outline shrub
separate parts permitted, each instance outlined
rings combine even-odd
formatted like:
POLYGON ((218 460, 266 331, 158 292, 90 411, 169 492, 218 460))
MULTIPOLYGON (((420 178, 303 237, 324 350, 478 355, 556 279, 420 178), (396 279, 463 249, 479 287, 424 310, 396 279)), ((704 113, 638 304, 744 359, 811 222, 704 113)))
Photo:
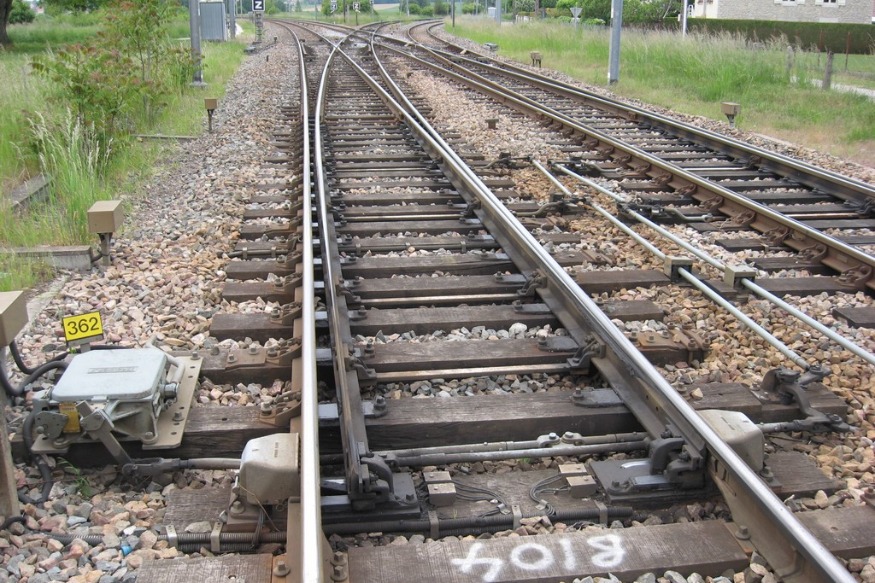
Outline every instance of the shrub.
MULTIPOLYGON (((434 8, 430 5, 421 8, 419 14, 423 16, 433 16, 434 14, 434 8)), ((413 13, 412 9, 410 13, 413 13)))
POLYGON ((8 18, 8 24, 24 24, 33 22, 36 16, 31 8, 21 0, 13 0, 11 11, 8 18))
POLYGON ((837 53, 869 54, 875 44, 875 26, 868 24, 851 24, 746 20, 700 19, 688 19, 688 30, 711 34, 726 32, 739 35, 752 42, 761 42, 773 40, 781 40, 785 43, 789 42, 801 49, 808 49, 814 47, 821 51, 830 51, 837 53))
POLYGON ((133 61, 116 50, 93 46, 75 45, 35 58, 33 64, 35 71, 52 81, 55 87, 55 100, 70 104, 78 120, 84 125, 93 127, 100 140, 108 141, 119 128, 119 122, 136 101, 142 85, 132 71, 137 71, 133 61))

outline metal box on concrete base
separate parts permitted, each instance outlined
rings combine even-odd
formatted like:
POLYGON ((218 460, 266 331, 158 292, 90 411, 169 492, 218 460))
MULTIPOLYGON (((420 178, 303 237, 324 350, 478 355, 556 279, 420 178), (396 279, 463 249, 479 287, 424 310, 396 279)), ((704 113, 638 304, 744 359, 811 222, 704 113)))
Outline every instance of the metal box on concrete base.
POLYGON ((27 324, 28 320, 25 297, 23 292, 19 291, 13 291, 11 292, 0 292, 0 346, 5 347, 12 343, 16 336, 27 324))
POLYGON ((93 204, 87 212, 89 232, 98 234, 111 233, 117 232, 122 225, 124 219, 121 201, 113 200, 111 201, 98 201, 93 204))

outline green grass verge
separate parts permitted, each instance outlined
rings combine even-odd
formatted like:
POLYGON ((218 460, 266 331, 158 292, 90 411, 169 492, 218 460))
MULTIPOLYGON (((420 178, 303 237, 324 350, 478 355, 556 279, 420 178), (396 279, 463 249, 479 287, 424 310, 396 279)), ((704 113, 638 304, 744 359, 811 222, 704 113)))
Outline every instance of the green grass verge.
POLYGON ((38 169, 38 161, 34 152, 28 149, 25 142, 21 139, 27 126, 27 111, 32 111, 38 104, 45 103, 46 90, 44 81, 32 75, 30 71, 30 58, 26 55, 0 53, 0 77, 3 81, 0 85, 0 190, 7 192, 24 178, 35 173, 38 169))
MULTIPOLYGON (((781 46, 768 47, 764 50, 751 50, 731 37, 702 37, 690 35, 685 39, 670 33, 647 33, 624 30, 621 51, 620 82, 610 88, 617 94, 682 112, 722 120, 720 101, 740 102, 743 111, 736 121, 741 129, 758 132, 797 142, 870 166, 875 158, 875 103, 863 97, 834 91, 826 93, 809 85, 806 79, 819 79, 822 75, 801 66, 817 55, 804 55, 797 58, 797 66, 788 74, 786 53, 781 46), (794 84, 791 74, 799 79, 794 84)), ((454 31, 447 23, 446 30, 480 43, 491 42, 499 45, 499 55, 529 63, 529 52, 536 49, 542 53, 544 66, 558 70, 589 84, 607 87, 609 31, 603 27, 575 29, 569 25, 545 22, 497 26, 490 20, 458 17, 454 31)), ((866 71, 875 66, 875 56, 851 55, 849 70, 866 71)), ((844 65, 844 57, 837 57, 836 67, 844 65)))
POLYGON ((100 29, 99 18, 96 14, 73 14, 54 17, 41 15, 33 23, 18 25, 10 25, 7 30, 9 37, 13 44, 11 49, 18 54, 30 54, 39 53, 50 47, 55 48, 70 44, 86 42, 92 38, 100 29))
MULTIPOLYGON (((26 212, 13 213, 9 208, 0 208, 0 248, 94 243, 86 227, 86 211, 97 200, 116 198, 133 191, 148 177, 165 148, 172 146, 165 142, 129 139, 110 144, 111 152, 100 151, 68 114, 55 111, 46 113, 45 88, 29 71, 27 55, 3 55, 0 59, 0 74, 7 82, 0 86, 0 145, 3 161, 11 160, 0 167, 0 175, 6 192, 14 182, 43 168, 54 178, 48 200, 31 205, 26 212), (35 140, 42 144, 42 156, 36 156, 35 140), (50 115, 54 121, 50 126, 41 120, 50 115), (15 84, 15 72, 24 80, 15 84)), ((151 127, 140 126, 137 132, 182 135, 198 135, 204 131, 204 97, 222 97, 227 80, 234 74, 244 57, 245 38, 236 42, 204 44, 204 79, 208 84, 206 90, 187 88, 183 93, 169 97, 151 127)), ((0 291, 26 288, 44 280, 51 271, 38 262, 0 253, 0 291)))

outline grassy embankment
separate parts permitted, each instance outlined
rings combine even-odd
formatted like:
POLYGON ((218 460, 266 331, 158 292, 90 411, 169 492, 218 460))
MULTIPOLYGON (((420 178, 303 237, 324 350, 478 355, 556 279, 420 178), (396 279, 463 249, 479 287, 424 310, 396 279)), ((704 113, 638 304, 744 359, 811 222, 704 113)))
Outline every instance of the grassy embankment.
MULTIPOLYGON (((47 81, 35 75, 30 66, 31 58, 42 51, 88 40, 98 31, 97 18, 66 18, 9 27, 14 46, 0 55, 0 128, 0 190, 6 193, 27 178, 42 171, 54 177, 49 200, 31 206, 24 212, 13 213, 6 205, 0 205, 0 248, 93 243, 95 238, 87 233, 85 218, 87 209, 97 200, 118 198, 137 186, 138 181, 147 177, 161 153, 171 143, 130 139, 115 139, 110 146, 110 151, 97 149, 82 133, 65 106, 51 99, 52 89, 47 81)), ((244 57, 243 42, 204 43, 204 80, 209 84, 206 90, 188 88, 165 99, 164 105, 150 123, 141 115, 132 132, 195 135, 205 131, 203 97, 222 97, 225 85, 244 57)), ((42 264, 0 252, 0 291, 28 288, 45 279, 52 272, 42 264)), ((188 37, 188 22, 181 17, 172 23, 171 36, 176 38, 188 37)), ((243 21, 244 28, 251 31, 251 25, 243 21)))
MULTIPOLYGON (((816 54, 797 57, 797 65, 789 73, 783 45, 755 50, 732 38, 707 38, 666 33, 644 33, 625 30, 622 37, 620 82, 611 88, 619 96, 634 98, 679 112, 724 120, 719 108, 722 100, 741 103, 741 114, 736 121, 740 129, 766 134, 816 149, 869 166, 875 165, 875 102, 861 96, 823 91, 809 85, 809 79, 819 79, 821 75, 807 66, 816 62, 816 54)), ((498 26, 484 19, 458 18, 455 30, 446 30, 480 43, 493 42, 499 45, 499 55, 529 63, 529 51, 541 50, 544 66, 558 70, 589 84, 606 87, 609 33, 606 28, 573 27, 556 23, 538 23, 498 26)), ((849 70, 875 73, 875 55, 852 55, 849 70)), ((844 68, 844 56, 836 56, 836 68, 844 68)))

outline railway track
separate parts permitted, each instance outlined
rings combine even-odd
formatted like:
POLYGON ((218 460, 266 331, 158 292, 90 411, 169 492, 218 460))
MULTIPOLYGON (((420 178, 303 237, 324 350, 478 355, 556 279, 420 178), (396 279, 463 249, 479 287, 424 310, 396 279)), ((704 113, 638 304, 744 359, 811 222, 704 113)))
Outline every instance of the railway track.
MULTIPOLYGON (((481 182, 472 169, 444 169, 449 151, 437 149, 433 133, 424 132, 402 108, 386 113, 381 102, 392 101, 385 90, 378 100, 370 92, 388 81, 376 81, 375 62, 362 58, 373 73, 367 85, 350 67, 340 68, 324 115, 326 140, 336 157, 326 189, 335 196, 319 196, 336 221, 320 220, 327 232, 323 249, 337 248, 341 258, 323 260, 334 355, 350 354, 348 363, 335 362, 335 388, 340 418, 347 498, 338 504, 338 512, 372 510, 400 514, 415 522, 420 512, 412 479, 398 470, 415 463, 477 459, 471 443, 462 442, 457 427, 451 435, 420 434, 416 447, 398 451, 384 450, 373 456, 374 430, 366 428, 360 409, 391 420, 395 403, 376 393, 369 408, 360 403, 363 385, 399 384, 440 374, 442 383, 450 377, 469 379, 478 375, 515 374, 526 370, 520 355, 550 344, 563 345, 558 358, 546 365, 546 371, 579 375, 573 380, 592 390, 592 371, 621 385, 635 383, 635 378, 624 378, 616 363, 631 367, 626 351, 592 368, 594 359, 580 350, 592 341, 592 331, 582 327, 567 303, 589 299, 572 284, 571 299, 563 298, 562 269, 552 270, 561 283, 541 279, 527 301, 522 289, 534 285, 526 273, 546 271, 541 244, 520 251, 517 237, 526 238, 519 224, 501 226, 505 208, 525 212, 527 203, 502 204, 490 199, 493 216, 483 210, 485 191, 471 193, 465 181, 481 182), (537 346, 496 339, 473 347, 470 341, 428 342, 448 327, 470 328, 509 325, 513 320, 524 333, 534 327, 537 346), (488 289, 477 289, 477 275, 457 275, 498 268, 508 270, 498 278, 492 277, 488 289), (569 361, 590 360, 588 367, 568 370, 569 361), (467 247, 472 234, 480 247, 472 252, 467 247), (496 366, 504 358, 514 361, 510 369, 496 366), (515 285, 495 289, 495 279, 515 285), (399 117, 407 119, 406 130, 394 121, 399 117), (425 449, 433 438, 439 449, 425 449), (567 335, 550 335, 559 326, 567 335), (456 240, 463 257, 453 254, 456 240), (444 250, 436 258, 428 249, 444 250), (379 162, 369 155, 379 151, 379 162), (424 141, 432 150, 421 150, 424 141)), ((350 573, 366 578, 376 574, 361 565, 378 559, 387 563, 374 568, 385 578, 398 559, 387 555, 356 562, 351 554, 350 573)), ((626 350, 623 341, 597 308, 590 305, 588 316, 626 350)), ((643 424, 654 437, 672 438, 663 419, 651 415, 643 424)), ((568 442, 596 453, 584 436, 568 432, 568 442)), ((638 433, 605 440, 629 439, 631 448, 642 448, 638 433)), ((357 527, 337 521, 328 531, 354 532, 357 527)), ((395 445, 411 438, 395 435, 385 445, 395 445)), ((425 484, 435 492, 458 485, 425 484)), ((439 533, 439 518, 433 517, 430 532, 439 533)), ((367 51, 364 44, 349 49, 350 54, 367 51)), ((647 409, 639 404, 630 407, 640 413, 647 409)), ((674 406, 670 399, 659 408, 674 406)), ((605 358, 597 352, 596 363, 605 358)))
MULTIPOLYGON (((780 247, 801 254, 795 265, 812 269, 822 264, 849 287, 867 287, 873 265, 860 246, 872 245, 870 209, 874 192, 872 186, 678 122, 643 110, 600 97, 513 66, 444 43, 444 50, 417 48, 416 53, 429 66, 517 108, 581 137, 582 152, 577 152, 576 172, 611 180, 625 196, 630 209, 660 222, 681 222, 701 231, 733 231, 742 229, 759 233, 760 237, 733 238, 727 245, 736 249, 780 247)), ((770 264, 764 260, 758 268, 773 272, 793 264, 787 261, 770 264)), ((421 38, 422 25, 411 37, 421 38)), ((426 38, 434 45, 434 36, 426 38)))
MULTIPOLYGON (((659 321, 664 312, 650 301, 594 302, 590 295, 641 283, 640 274, 576 277, 573 268, 594 260, 575 232, 554 229, 561 223, 584 221, 600 196, 654 224, 667 217, 701 215, 701 211, 666 212, 663 205, 719 196, 708 212, 736 208, 724 180, 748 195, 755 189, 734 184, 757 180, 764 199, 781 190, 814 197, 825 187, 794 176, 794 184, 769 162, 742 172, 725 152, 669 141, 662 126, 651 150, 615 144, 616 133, 641 134, 639 115, 609 118, 588 110, 550 114, 556 142, 581 157, 569 162, 534 163, 541 181, 561 190, 549 205, 517 196, 513 158, 489 160, 466 143, 464 133, 435 130, 431 108, 422 96, 406 97, 412 83, 398 62, 409 57, 379 41, 375 53, 364 33, 348 38, 336 31, 323 32, 332 46, 300 27, 277 23, 298 53, 300 91, 279 111, 270 152, 247 208, 222 295, 235 312, 213 316, 211 335, 225 344, 202 356, 201 374, 217 383, 284 381, 285 392, 251 411, 199 412, 203 426, 187 434, 178 455, 194 457, 222 433, 241 432, 212 443, 216 455, 233 455, 247 439, 292 431, 299 484, 290 498, 267 506, 247 496, 249 485, 170 506, 168 522, 180 528, 194 515, 225 510, 224 532, 283 531, 264 538, 287 543, 284 556, 256 555, 230 566, 219 559, 204 559, 210 577, 250 568, 257 580, 347 581, 569 581, 579 576, 614 574, 627 581, 649 572, 756 572, 759 560, 785 581, 851 581, 847 568, 836 558, 873 554, 867 537, 872 509, 864 505, 794 515, 782 501, 838 488, 804 457, 766 447, 762 431, 845 430, 846 405, 819 384, 826 372, 791 350, 780 352, 804 372, 778 371, 760 387, 770 393, 756 399, 745 386, 701 382, 699 399, 685 399, 653 365, 702 360, 707 347, 686 341, 662 342, 662 335, 623 333, 616 321, 659 321), (664 524, 622 528, 659 514, 676 518, 690 505, 713 509, 664 524), (575 195, 568 176, 585 172, 586 197, 575 195), (685 153, 669 163, 652 158, 666 152, 685 153), (849 540, 841 530, 851 525, 857 535, 849 540), (392 82, 386 65, 402 70, 392 82), (743 410, 748 418, 732 416, 725 409, 743 410)), ((869 256, 795 220, 785 223, 779 209, 758 205, 751 225, 779 221, 792 232, 783 239, 827 246, 818 258, 848 290, 870 290, 869 256)), ((690 261, 663 252, 664 273, 650 285, 668 285, 693 276, 690 261)), ((191 564, 144 567, 140 582, 194 571, 191 564)), ((731 277, 724 294, 754 280, 749 271, 717 261, 731 277)), ((862 208, 867 186, 823 176, 858 194, 842 193, 862 208)), ((818 213, 849 213, 824 202, 818 213)), ((531 92, 527 100, 548 100, 547 95, 531 92)))

